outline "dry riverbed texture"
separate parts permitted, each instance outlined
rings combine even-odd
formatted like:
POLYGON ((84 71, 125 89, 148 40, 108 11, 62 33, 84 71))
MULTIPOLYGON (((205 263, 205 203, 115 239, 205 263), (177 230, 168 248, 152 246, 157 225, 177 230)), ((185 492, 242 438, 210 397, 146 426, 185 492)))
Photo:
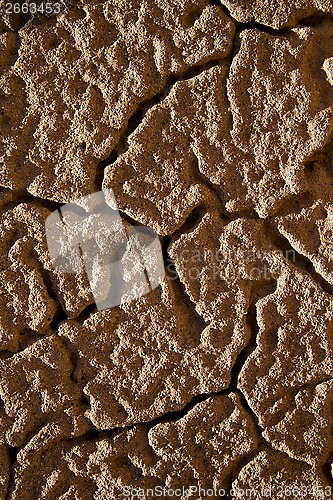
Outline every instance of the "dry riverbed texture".
POLYGON ((156 487, 169 489, 163 498, 172 498, 172 490, 184 487, 178 498, 205 498, 204 488, 215 498, 246 498, 245 489, 253 489, 252 498, 332 498, 333 302, 333 0, 122 0, 62 2, 59 14, 6 13, 6 0, 0 0, 0 498, 6 500, 67 500, 135 498, 139 487, 156 493, 141 493, 143 498, 158 498, 156 487), (65 275, 53 267, 47 247, 45 220, 55 209, 82 196, 112 188, 124 221, 152 227, 161 238, 166 274, 161 286, 132 302, 98 311, 85 272, 65 275))

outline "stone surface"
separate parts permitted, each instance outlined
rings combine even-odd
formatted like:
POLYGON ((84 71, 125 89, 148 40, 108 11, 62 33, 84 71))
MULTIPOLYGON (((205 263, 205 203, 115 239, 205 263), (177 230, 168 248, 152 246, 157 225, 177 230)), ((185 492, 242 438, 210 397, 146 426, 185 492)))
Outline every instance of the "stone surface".
POLYGON ((48 329, 55 313, 57 308, 56 301, 50 296, 41 271, 41 266, 36 252, 36 248, 43 226, 38 219, 38 208, 22 204, 11 210, 5 211, 1 214, 0 238, 1 270, 0 277, 1 287, 0 298, 2 309, 0 324, 1 340, 1 349, 7 351, 17 351, 20 343, 20 335, 30 330, 42 334, 48 329))
POLYGON ((278 29, 295 26, 298 22, 311 23, 313 17, 314 19, 319 18, 327 14, 333 14, 333 2, 330 0, 290 0, 292 1, 281 0, 277 2, 272 2, 269 0, 256 0, 252 2, 245 0, 221 0, 221 3, 229 9, 233 18, 242 23, 250 22, 254 21, 273 28, 278 29))
POLYGON ((240 201, 228 200, 227 206, 242 204, 248 190, 250 199, 260 217, 267 217, 276 211, 280 205, 293 195, 305 193, 310 187, 304 172, 304 166, 328 142, 332 128, 332 109, 333 89, 322 66, 331 55, 333 30, 331 23, 324 23, 318 28, 303 28, 295 29, 283 36, 277 36, 261 33, 257 30, 247 30, 240 34, 240 48, 232 62, 228 84, 228 96, 230 101, 232 114, 232 129, 230 133, 236 145, 246 155, 239 158, 244 167, 239 171, 243 181, 236 183, 244 185, 244 191, 239 194, 240 201))
POLYGON ((333 208, 332 204, 333 196, 333 160, 331 142, 323 155, 321 155, 311 164, 306 169, 306 173, 309 185, 309 189, 305 199, 301 201, 298 205, 293 207, 294 211, 282 214, 276 217, 275 221, 279 230, 289 241, 292 246, 298 252, 310 260, 318 274, 324 278, 329 284, 333 284, 333 249, 332 245, 333 239, 333 208))
POLYGON ((36 434, 54 418, 60 428, 62 424, 68 426, 67 420, 73 419, 72 427, 86 425, 83 417, 77 408, 81 394, 71 377, 73 369, 69 354, 58 337, 51 334, 45 338, 37 341, 31 346, 7 359, 0 360, 1 381, 0 386, 0 393, 6 415, 9 419, 8 426, 5 435, 7 443, 14 447, 20 447, 32 436, 36 434))
MULTIPOLYGON (((212 218, 204 216, 201 223, 188 235, 182 235, 170 251, 181 279, 190 298, 196 303, 198 313, 203 315, 206 321, 217 318, 220 313, 227 333, 233 328, 231 324, 225 326, 226 310, 230 319, 234 321, 248 310, 254 303, 258 333, 252 340, 255 344, 240 372, 239 385, 263 430, 263 436, 275 447, 295 458, 310 463, 324 463, 330 454, 332 444, 330 407, 332 400, 333 351, 332 347, 333 305, 332 297, 316 282, 293 263, 297 256, 293 250, 282 250, 277 246, 271 226, 267 226, 261 221, 237 220, 224 225, 222 230, 212 218), (192 278, 194 265, 197 272, 196 279, 192 278), (238 303, 244 306, 243 312, 236 308, 238 303)), ((234 327, 238 339, 240 330, 234 327)))
POLYGON ((8 193, 3 193, 3 211, 0 215, 1 224, 0 231, 0 279, 1 285, 0 300, 2 304, 2 312, 0 320, 1 344, 1 350, 17 351, 20 344, 20 335, 31 332, 42 334, 49 328, 57 309, 61 305, 69 316, 75 317, 93 301, 86 274, 69 274, 65 275, 57 272, 51 265, 46 243, 45 226, 45 221, 50 211, 33 203, 25 203, 9 208, 16 201, 11 199, 8 193))
POLYGON ((304 166, 328 141, 332 128, 332 111, 333 89, 322 67, 332 54, 333 30, 331 23, 324 23, 320 28, 298 28, 283 36, 274 36, 255 30, 248 30, 240 34, 240 45, 228 72, 223 64, 205 71, 194 79, 176 83, 164 100, 147 111, 142 122, 128 139, 128 148, 106 171, 103 186, 114 190, 120 208, 142 223, 151 225, 162 234, 169 234, 178 229, 195 207, 211 203, 207 188, 221 199, 230 213, 256 211, 262 218, 275 213, 295 195, 304 195, 312 186, 304 171, 304 166))
POLYGON ((330 406, 332 399, 331 389, 333 364, 332 351, 332 318, 333 305, 332 298, 307 276, 295 270, 293 273, 282 272, 278 279, 276 291, 258 301, 256 307, 259 330, 255 349, 249 356, 241 370, 239 380, 239 386, 244 393, 251 407, 258 417, 259 424, 264 427, 263 434, 273 446, 283 451, 287 450, 290 456, 310 463, 325 462, 332 445, 332 437, 330 427, 330 406), (318 435, 318 441, 313 437, 318 435))

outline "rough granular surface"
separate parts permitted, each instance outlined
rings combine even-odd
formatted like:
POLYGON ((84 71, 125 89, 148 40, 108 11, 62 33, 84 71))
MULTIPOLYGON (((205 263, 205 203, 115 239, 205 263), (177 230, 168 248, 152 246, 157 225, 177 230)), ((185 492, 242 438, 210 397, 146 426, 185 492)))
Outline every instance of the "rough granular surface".
MULTIPOLYGON (((126 498, 157 498, 314 499, 333 499, 333 14, 332 0, 142 0, 78 0, 12 4, 0 1, 0 500, 106 500, 126 498), (165 274, 161 284, 138 298, 104 310, 96 307, 91 285, 103 287, 102 265, 66 274, 54 265, 48 247, 46 219, 62 206, 101 191, 113 193, 124 226, 143 225, 157 232, 162 246, 165 274)), ((64 241, 59 238, 59 253, 64 252, 64 241)))

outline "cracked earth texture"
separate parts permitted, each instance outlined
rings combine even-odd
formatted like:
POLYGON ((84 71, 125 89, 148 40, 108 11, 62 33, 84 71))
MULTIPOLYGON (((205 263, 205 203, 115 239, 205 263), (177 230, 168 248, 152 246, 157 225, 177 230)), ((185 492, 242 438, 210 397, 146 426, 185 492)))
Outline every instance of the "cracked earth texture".
POLYGON ((332 498, 333 494, 333 81, 333 2, 329 0, 220 0, 99 0, 62 1, 60 15, 6 14, 6 1, 0 0, 0 494, 2 500, 104 500, 136 497, 135 489, 142 488, 141 498, 158 498, 156 487, 170 489, 163 498, 172 498, 171 489, 184 488, 178 498, 207 498, 202 492, 189 493, 190 486, 227 491, 214 494, 214 498, 249 498, 244 491, 252 489, 252 498, 332 498), (64 275, 53 267, 47 248, 45 221, 61 205, 101 190, 112 189, 124 221, 152 227, 161 238, 166 274, 161 285, 143 297, 110 309, 97 311, 86 273, 64 275))

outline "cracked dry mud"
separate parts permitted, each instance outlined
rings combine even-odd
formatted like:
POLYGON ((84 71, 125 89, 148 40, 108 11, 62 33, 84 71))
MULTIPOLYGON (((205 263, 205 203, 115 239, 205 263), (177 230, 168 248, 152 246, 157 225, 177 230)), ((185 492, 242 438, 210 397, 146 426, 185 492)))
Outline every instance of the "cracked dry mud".
POLYGON ((222 498, 250 498, 333 498, 333 437, 332 426, 333 374, 333 2, 329 0, 223 0, 63 1, 60 15, 6 14, 6 1, 0 0, 0 498, 6 500, 136 498, 141 487, 141 498, 158 498, 157 487, 168 489, 163 498, 172 498, 172 491, 184 488, 178 498, 204 499, 208 496, 222 498), (166 274, 161 286, 131 302, 98 312, 86 273, 63 274, 51 264, 44 222, 61 205, 101 190, 112 189, 125 222, 151 226, 161 237, 166 274))

